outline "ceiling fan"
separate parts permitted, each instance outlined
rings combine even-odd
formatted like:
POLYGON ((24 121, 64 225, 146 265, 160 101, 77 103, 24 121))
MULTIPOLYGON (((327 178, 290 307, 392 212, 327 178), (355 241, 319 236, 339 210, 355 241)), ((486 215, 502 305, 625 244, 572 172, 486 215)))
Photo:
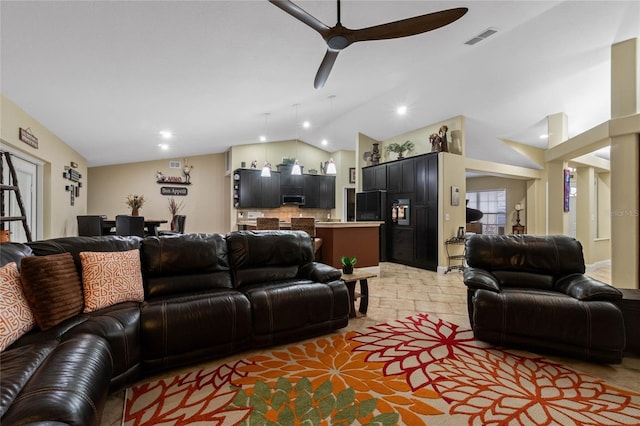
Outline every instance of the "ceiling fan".
POLYGON ((314 81, 314 88, 321 89, 325 84, 339 52, 355 42, 364 41, 390 39, 405 37, 427 32, 447 25, 461 18, 469 9, 461 8, 450 9, 374 26, 355 30, 344 27, 341 23, 340 12, 340 0, 337 0, 337 22, 335 26, 329 27, 289 0, 268 0, 273 4, 318 32, 327 43, 327 51, 320 65, 314 81))

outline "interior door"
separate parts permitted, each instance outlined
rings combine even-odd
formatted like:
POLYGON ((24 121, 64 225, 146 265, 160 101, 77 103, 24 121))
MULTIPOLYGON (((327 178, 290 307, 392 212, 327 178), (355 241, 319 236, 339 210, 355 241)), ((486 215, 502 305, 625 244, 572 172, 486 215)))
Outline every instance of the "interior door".
MULTIPOLYGON (((19 187, 25 212, 32 236, 35 239, 38 234, 37 229, 37 198, 36 194, 38 165, 12 155, 11 159, 15 169, 19 187)), ((10 231, 10 238, 12 242, 27 242, 26 234, 21 221, 5 222, 5 224, 10 231)), ((14 191, 5 191, 5 211, 8 216, 20 216, 21 214, 18 204, 16 195, 14 191)), ((4 170, 3 182, 9 182, 9 171, 7 166, 4 170)))

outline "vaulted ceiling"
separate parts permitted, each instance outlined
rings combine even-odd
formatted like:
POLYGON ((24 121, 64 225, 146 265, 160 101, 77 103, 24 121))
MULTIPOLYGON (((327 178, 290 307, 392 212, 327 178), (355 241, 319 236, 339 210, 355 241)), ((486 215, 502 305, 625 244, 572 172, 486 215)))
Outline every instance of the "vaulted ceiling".
MULTIPOLYGON (((298 138, 329 151, 354 150, 357 132, 381 140, 462 114, 467 120, 467 153, 469 157, 528 167, 537 166, 501 142, 502 138, 544 147, 545 116, 560 112, 568 114, 570 137, 610 118, 610 45, 640 35, 640 1, 342 1, 341 23, 350 28, 366 27, 455 7, 468 7, 468 13, 456 22, 431 32, 401 39, 356 43, 341 52, 324 88, 313 89, 313 79, 327 47, 318 33, 266 1, 1 1, 0 91, 84 156, 90 166, 94 166, 223 152, 230 146, 257 142, 262 132, 272 141, 298 138), (494 35, 472 46, 464 43, 491 27, 499 30, 494 35), (159 150, 162 129, 174 132, 167 151, 159 150), (311 122, 308 129, 297 127, 296 117, 311 122), (397 116, 396 107, 406 105, 407 114, 397 116)), ((335 1, 298 1, 294 2, 330 27, 336 23, 335 1)))

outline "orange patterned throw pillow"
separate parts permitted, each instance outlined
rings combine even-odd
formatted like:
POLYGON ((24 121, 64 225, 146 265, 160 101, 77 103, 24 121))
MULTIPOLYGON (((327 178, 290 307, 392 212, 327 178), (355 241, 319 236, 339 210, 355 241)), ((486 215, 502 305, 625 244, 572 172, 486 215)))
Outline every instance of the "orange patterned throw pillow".
POLYGON ((79 254, 82 265, 82 278, 84 290, 84 312, 90 312, 119 303, 127 301, 143 301, 144 296, 139 249, 121 252, 83 252, 79 254))
POLYGON ((1 267, 0 268, 0 351, 2 351, 35 326, 35 319, 24 295, 21 282, 20 274, 14 261, 1 267))

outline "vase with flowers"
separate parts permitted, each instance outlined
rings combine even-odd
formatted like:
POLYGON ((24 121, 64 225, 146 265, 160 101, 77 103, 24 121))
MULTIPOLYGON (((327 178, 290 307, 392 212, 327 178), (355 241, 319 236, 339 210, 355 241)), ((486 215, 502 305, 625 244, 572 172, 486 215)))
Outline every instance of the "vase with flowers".
POLYGON ((172 197, 171 196, 168 200, 168 208, 171 214, 171 223, 170 221, 171 230, 174 231, 175 225, 175 217, 183 207, 184 203, 183 201, 178 202, 172 197))
POLYGON ((139 214, 139 210, 143 205, 145 201, 144 197, 143 195, 129 194, 126 198, 125 204, 126 203, 131 209, 131 215, 134 216, 138 216, 139 214))

